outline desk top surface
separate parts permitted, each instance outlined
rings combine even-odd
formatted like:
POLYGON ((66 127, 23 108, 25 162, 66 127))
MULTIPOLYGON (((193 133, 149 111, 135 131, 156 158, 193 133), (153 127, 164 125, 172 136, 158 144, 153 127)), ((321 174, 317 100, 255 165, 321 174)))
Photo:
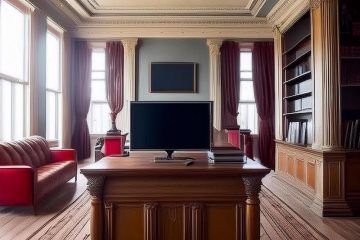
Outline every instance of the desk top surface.
POLYGON ((165 163, 154 162, 154 157, 164 155, 164 152, 131 152, 129 157, 105 157, 97 162, 81 169, 80 172, 86 176, 90 175, 113 176, 145 175, 154 175, 158 176, 163 175, 204 175, 231 175, 248 174, 265 175, 270 172, 270 169, 249 158, 245 164, 233 163, 220 163, 212 164, 208 163, 206 152, 183 152, 174 154, 177 157, 190 157, 194 159, 192 164, 187 166, 183 163, 186 161, 164 162, 165 163))

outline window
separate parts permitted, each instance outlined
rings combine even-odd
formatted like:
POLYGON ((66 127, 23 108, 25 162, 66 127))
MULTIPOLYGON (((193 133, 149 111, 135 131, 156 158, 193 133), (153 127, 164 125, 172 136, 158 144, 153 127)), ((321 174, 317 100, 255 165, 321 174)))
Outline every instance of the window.
POLYGON ((110 129, 111 123, 109 115, 110 111, 107 101, 106 97, 105 80, 105 52, 104 48, 94 48, 92 51, 92 57, 91 80, 91 101, 90 108, 88 116, 88 120, 90 132, 90 134, 104 134, 110 129))
POLYGON ((62 57, 61 54, 62 42, 61 33, 57 31, 48 24, 48 28, 46 38, 46 138, 49 140, 59 140, 60 135, 61 131, 61 119, 62 114, 61 99, 61 83, 62 85, 61 76, 61 61, 62 57))
POLYGON ((16 1, 8 1, 0 0, 0 117, 0 141, 8 141, 22 138, 28 134, 29 126, 29 109, 28 105, 29 99, 29 37, 29 17, 27 13, 27 7, 16 1))
POLYGON ((252 54, 251 50, 245 49, 247 50, 241 49, 240 52, 240 99, 238 107, 238 113, 239 111, 238 120, 238 124, 241 129, 250 129, 253 135, 258 133, 258 116, 255 102, 254 93, 252 74, 252 54))

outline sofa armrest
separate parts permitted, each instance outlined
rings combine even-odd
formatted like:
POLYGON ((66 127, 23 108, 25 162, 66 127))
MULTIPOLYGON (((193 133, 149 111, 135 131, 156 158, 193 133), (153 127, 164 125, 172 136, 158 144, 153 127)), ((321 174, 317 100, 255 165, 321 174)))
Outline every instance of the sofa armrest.
POLYGON ((0 184, 1 188, 0 195, 0 205, 12 206, 13 205, 29 205, 33 204, 34 182, 34 170, 30 166, 20 165, 8 165, 4 166, 0 166, 0 184))
POLYGON ((52 162, 56 162, 72 160, 75 161, 77 160, 76 151, 77 150, 71 149, 51 149, 51 154, 52 162))

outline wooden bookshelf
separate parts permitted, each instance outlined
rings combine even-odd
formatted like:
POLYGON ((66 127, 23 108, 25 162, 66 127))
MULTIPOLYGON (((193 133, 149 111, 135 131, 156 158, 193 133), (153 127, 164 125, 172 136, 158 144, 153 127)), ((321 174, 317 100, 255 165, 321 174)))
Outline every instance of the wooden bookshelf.
POLYGON ((341 89, 340 87, 341 103, 342 131, 342 145, 347 149, 353 150, 360 149, 360 96, 359 92, 360 88, 360 27, 360 12, 356 9, 360 9, 360 5, 359 1, 341 0, 339 4, 340 42, 340 75, 341 89))
POLYGON ((311 48, 311 28, 310 13, 308 12, 283 34, 283 88, 283 131, 284 141, 290 144, 305 146, 312 143, 312 128, 313 86, 311 66, 311 57, 312 53, 311 48))

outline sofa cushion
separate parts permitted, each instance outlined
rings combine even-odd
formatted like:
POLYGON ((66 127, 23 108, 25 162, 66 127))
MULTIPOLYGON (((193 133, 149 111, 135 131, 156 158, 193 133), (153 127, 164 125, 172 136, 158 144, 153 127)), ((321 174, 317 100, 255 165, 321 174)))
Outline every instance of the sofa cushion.
MULTIPOLYGON (((48 143, 43 137, 37 136, 32 136, 22 140, 30 146, 34 155, 31 159, 33 164, 35 167, 39 167, 51 162, 51 154, 50 149, 48 143)), ((30 154, 31 151, 27 153, 30 154)))
POLYGON ((38 167, 46 164, 51 162, 51 153, 47 141, 43 138, 39 136, 32 136, 25 139, 6 143, 0 143, 0 165, 25 165, 33 167, 38 167))
POLYGON ((3 165, 24 165, 23 162, 21 155, 14 149, 13 145, 12 145, 8 143, 1 143, 0 146, 0 164, 3 165))
POLYGON ((69 160, 71 161, 66 161, 50 163, 46 165, 37 168, 38 183, 37 184, 37 194, 36 198, 39 199, 49 192, 56 188, 58 186, 66 182, 71 179, 76 171, 77 167, 76 162, 69 160))

